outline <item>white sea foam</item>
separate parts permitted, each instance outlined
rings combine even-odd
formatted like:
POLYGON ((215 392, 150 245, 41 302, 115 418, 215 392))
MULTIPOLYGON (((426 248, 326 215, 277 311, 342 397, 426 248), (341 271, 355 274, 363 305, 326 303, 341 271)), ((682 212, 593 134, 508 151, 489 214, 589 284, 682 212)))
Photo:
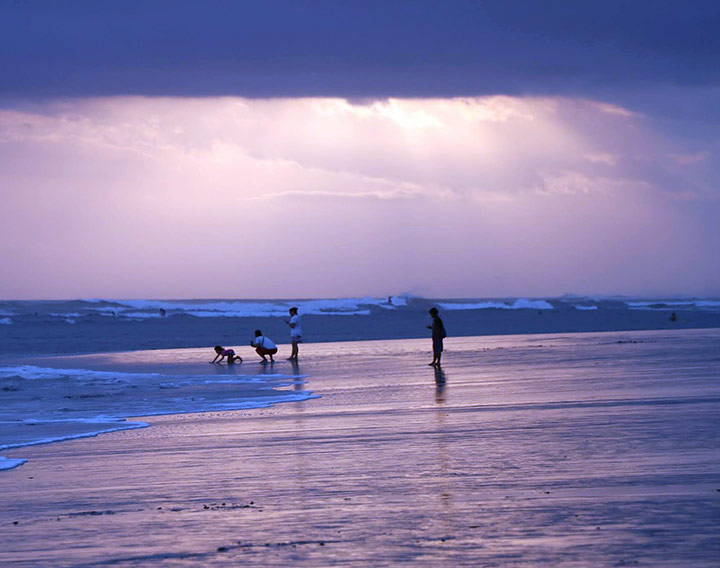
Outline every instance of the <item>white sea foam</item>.
POLYGON ((3 389, 3 403, 0 407, 0 450, 94 436, 107 432, 143 427, 145 423, 126 420, 131 417, 232 410, 267 407, 280 402, 304 400, 316 397, 309 391, 297 390, 307 376, 276 373, 262 374, 232 374, 238 370, 222 368, 230 374, 217 375, 218 368, 212 374, 172 373, 104 371, 77 368, 69 369, 21 365, 0 367, 0 385, 3 389), (295 385, 295 390, 274 390, 279 386, 295 385))
MULTIPOLYGON (((247 318, 252 317, 275 318, 287 318, 289 307, 297 306, 301 315, 344 316, 370 317, 379 310, 390 312, 426 311, 433 303, 432 299, 415 297, 404 294, 396 296, 293 300, 246 300, 238 299, 216 300, 117 300, 95 299, 64 301, 0 302, 0 324, 6 324, 43 323, 44 318, 51 317, 70 325, 117 318, 123 322, 156 320, 163 315, 169 318, 247 318)), ((593 310, 606 308, 640 310, 674 310, 714 312, 720 310, 720 298, 684 298, 602 297, 566 295, 556 299, 502 298, 480 298, 437 301, 436 305, 445 310, 481 310, 485 309, 510 310, 549 310, 560 307, 593 310)))
POLYGON ((69 378, 82 380, 89 379, 93 379, 103 381, 128 381, 134 379, 145 379, 161 376, 156 373, 135 373, 113 372, 79 369, 64 369, 40 367, 29 365, 9 367, 0 367, 0 379, 12 377, 19 377, 23 379, 30 380, 65 379, 69 378))
POLYGON ((471 303, 455 303, 445 302, 436 304, 441 308, 445 310, 469 310, 492 309, 555 309, 550 303, 544 300, 533 300, 521 298, 511 303, 496 301, 491 301, 471 303))
MULTIPOLYGON (((92 316, 116 317, 126 321, 154 320, 162 316, 206 318, 287 317, 289 308, 296 305, 302 315, 345 316, 370 316, 379 309, 386 311, 426 310, 431 301, 404 294, 395 296, 292 300, 165 300, 137 299, 133 300, 91 299, 62 302, 37 302, 37 307, 30 307, 23 304, 20 317, 26 317, 33 311, 60 318, 67 323, 78 322, 92 316)), ((442 300, 436 304, 446 310, 519 309, 550 310, 561 305, 578 309, 594 310, 603 308, 602 302, 622 302, 630 309, 670 309, 714 311, 720 309, 720 301, 716 298, 680 298, 662 299, 566 295, 556 299, 504 298, 481 298, 469 300, 442 300)), ((3 309, 12 309, 13 303, 0 303, 3 309)), ((13 315, 12 323, 19 323, 13 315)), ((9 320, 0 320, 7 324, 9 320)))
POLYGON ((700 300, 696 299, 678 300, 670 300, 658 299, 656 300, 639 300, 625 301, 626 305, 631 309, 710 309, 712 310, 720 308, 720 300, 710 299, 706 299, 700 300))
MULTIPOLYGON (((197 317, 280 317, 287 316, 290 307, 297 306, 302 315, 370 315, 372 306, 392 309, 408 306, 408 296, 393 296, 389 305, 387 298, 375 298, 369 297, 353 298, 295 300, 254 301, 250 300, 194 300, 190 301, 174 300, 103 300, 93 299, 81 300, 86 304, 104 304, 84 307, 101 315, 114 315, 129 318, 145 319, 158 317, 162 309, 166 316, 182 314, 197 317)), ((77 314, 65 315, 71 318, 77 314)))
POLYGON ((7 470, 12 469, 26 463, 27 460, 21 459, 12 459, 0 456, 0 470, 7 470))
MULTIPOLYGON (((105 427, 79 433, 55 436, 37 439, 20 443, 0 445, 0 451, 4 451, 10 449, 53 443, 97 436, 101 434, 126 430, 148 427, 149 423, 134 421, 127 421, 123 419, 109 420, 109 424, 105 427)), ((100 420, 86 421, 67 421, 72 422, 100 425, 104 422, 100 420)), ((37 424, 45 424, 59 421, 38 421, 37 424)), ((22 462, 18 465, 20 465, 28 460, 14 460, 22 462)), ((1 456, 0 459, 8 459, 1 456)))
POLYGON ((67 313, 49 313, 48 315, 52 317, 69 318, 75 318, 82 317, 82 314, 75 312, 69 312, 67 313))

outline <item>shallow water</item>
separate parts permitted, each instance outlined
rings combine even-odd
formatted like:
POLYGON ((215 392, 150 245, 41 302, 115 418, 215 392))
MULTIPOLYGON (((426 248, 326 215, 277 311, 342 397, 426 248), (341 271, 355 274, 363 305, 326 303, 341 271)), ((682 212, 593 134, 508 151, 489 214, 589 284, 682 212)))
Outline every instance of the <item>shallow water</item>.
MULTIPOLYGON (((218 364, 210 365, 201 358, 207 358, 207 350, 188 350, 183 353, 173 352, 169 353, 146 352, 98 357, 49 359, 35 358, 33 364, 0 366, 0 387, 2 395, 0 410, 0 450, 61 441, 108 432, 147 426, 145 422, 126 420, 132 417, 266 407, 276 403, 306 400, 314 395, 302 389, 304 376, 276 373, 270 368, 218 364), (286 391, 278 388, 293 384, 300 390, 286 391)), ((0 460, 0 469, 16 467, 24 462, 0 460)))

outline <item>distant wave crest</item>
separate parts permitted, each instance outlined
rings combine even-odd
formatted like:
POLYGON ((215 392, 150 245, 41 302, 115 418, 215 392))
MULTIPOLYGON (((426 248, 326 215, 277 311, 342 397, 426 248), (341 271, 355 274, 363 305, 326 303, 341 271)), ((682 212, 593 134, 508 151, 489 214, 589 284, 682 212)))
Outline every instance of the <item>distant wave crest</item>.
POLYGON ((520 309, 529 309, 544 310, 554 309, 554 306, 545 300, 536 300, 520 298, 511 303, 494 301, 470 303, 455 303, 447 302, 439 303, 438 306, 445 310, 469 310, 492 309, 507 309, 511 310, 520 309))
POLYGON ((278 317, 287 316, 290 307, 298 307, 301 315, 369 315, 372 307, 391 309, 407 306, 407 298, 403 296, 393 296, 386 298, 349 298, 298 300, 187 300, 105 300, 89 299, 80 301, 92 305, 85 308, 103 315, 118 316, 134 318, 156 318, 162 309, 166 316, 183 314, 198 317, 278 317))

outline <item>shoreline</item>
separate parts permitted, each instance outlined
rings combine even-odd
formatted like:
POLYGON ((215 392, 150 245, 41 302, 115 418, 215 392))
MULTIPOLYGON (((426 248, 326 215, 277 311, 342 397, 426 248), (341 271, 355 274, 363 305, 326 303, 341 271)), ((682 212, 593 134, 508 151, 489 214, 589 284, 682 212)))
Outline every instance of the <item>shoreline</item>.
MULTIPOLYGON (((42 374, 45 370, 61 372, 66 369, 85 373, 145 375, 160 374, 169 379, 176 376, 211 377, 219 373, 223 377, 266 377, 274 379, 257 391, 246 383, 245 397, 236 403, 228 403, 228 407, 214 409, 219 413, 258 408, 269 408, 282 403, 296 403, 320 397, 311 391, 295 393, 303 397, 283 399, 284 389, 291 386, 297 391, 303 391, 306 375, 299 375, 297 366, 280 357, 274 364, 264 365, 252 353, 241 363, 208 366, 205 360, 207 348, 182 348, 60 354, 40 354, 18 358, 9 354, 0 359, 4 364, 20 367, 28 365, 42 374)), ((712 335, 718 328, 702 328, 682 330, 632 330, 561 333, 487 335, 454 337, 446 339, 446 349, 452 358, 453 346, 457 342, 475 341, 479 353, 506 348, 518 341, 522 343, 529 342, 541 347, 554 341, 572 338, 585 341, 610 337, 618 344, 638 343, 637 334, 660 333, 706 332, 712 335)), ((52 439, 49 433, 47 439, 25 443, 14 443, 1 448, 0 452, 5 453, 41 445, 62 443, 79 439, 91 438, 118 431, 150 426, 153 418, 191 414, 199 415, 214 411, 209 409, 187 409, 174 412, 156 411, 149 413, 124 413, 116 416, 104 413, 102 423, 106 423, 100 430, 74 433, 52 439)), ((328 348, 352 350, 355 345, 370 346, 377 357, 392 356, 392 350, 385 339, 357 341, 320 342, 302 346, 304 364, 309 346, 311 361, 322 358, 321 354, 328 348)), ((391 341, 400 344, 413 342, 430 355, 429 338, 404 338, 391 341)), ((23 465, 27 461, 21 458, 19 463, 0 469, 4 471, 23 465)), ((69 398, 86 396, 82 394, 65 396, 69 398)))

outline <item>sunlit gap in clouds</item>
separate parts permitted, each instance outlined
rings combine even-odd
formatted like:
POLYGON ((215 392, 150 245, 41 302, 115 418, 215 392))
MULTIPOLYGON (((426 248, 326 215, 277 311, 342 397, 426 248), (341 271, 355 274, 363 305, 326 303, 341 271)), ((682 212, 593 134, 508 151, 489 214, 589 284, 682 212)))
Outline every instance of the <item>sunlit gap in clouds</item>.
POLYGON ((495 296, 525 294, 707 292, 702 287, 717 276, 717 266, 701 262, 718 232, 705 219, 717 210, 716 185, 706 166, 711 152, 693 152, 653 132, 649 119, 617 106, 588 100, 500 97, 350 101, 336 98, 268 99, 215 98, 203 99, 121 97, 50 102, 30 111, 8 108, 0 111, 0 177, 7 220, 0 228, 0 248, 10 275, 4 297, 281 297, 383 294, 405 291, 437 296, 495 296))

